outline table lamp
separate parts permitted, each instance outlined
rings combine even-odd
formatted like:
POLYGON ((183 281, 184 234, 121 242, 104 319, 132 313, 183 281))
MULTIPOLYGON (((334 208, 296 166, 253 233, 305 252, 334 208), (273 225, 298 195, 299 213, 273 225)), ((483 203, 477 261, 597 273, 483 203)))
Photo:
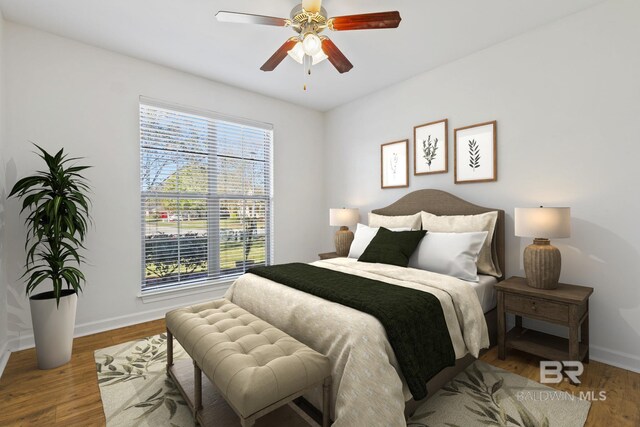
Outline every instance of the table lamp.
POLYGON ((335 236, 335 242, 336 252, 338 256, 343 257, 347 256, 352 242, 354 238, 353 232, 349 230, 348 226, 353 226, 357 224, 359 220, 359 209, 343 208, 341 209, 330 209, 330 225, 340 227, 335 236))
POLYGON ((530 287, 544 289, 557 289, 561 268, 561 255, 559 250, 550 244, 550 238, 565 238, 570 237, 570 208, 562 207, 549 208, 540 206, 540 208, 515 208, 515 236, 534 238, 534 242, 525 248, 523 256, 524 266, 527 282, 530 287))

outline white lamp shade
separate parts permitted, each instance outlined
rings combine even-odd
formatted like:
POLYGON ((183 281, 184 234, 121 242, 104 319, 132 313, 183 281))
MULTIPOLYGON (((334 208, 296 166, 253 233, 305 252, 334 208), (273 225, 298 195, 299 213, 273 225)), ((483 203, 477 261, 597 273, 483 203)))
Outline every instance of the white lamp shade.
POLYGON ((312 65, 315 65, 327 59, 328 59, 328 57, 324 52, 322 49, 320 49, 317 54, 312 57, 312 65))
POLYGON ((550 239, 555 238, 565 238, 570 237, 571 228, 570 219, 571 217, 570 208, 566 207, 554 207, 550 208, 544 207, 539 208, 515 208, 515 235, 523 237, 542 238, 550 239))
POLYGON ((290 50, 288 51, 288 55, 300 64, 303 64, 303 59, 305 55, 304 48, 303 50, 302 42, 297 42, 295 46, 290 50))
POLYGON ((310 32, 304 36, 302 43, 304 53, 312 57, 318 54, 322 49, 322 40, 314 33, 310 32))
POLYGON ((358 223, 360 215, 359 213, 359 209, 353 208, 343 208, 341 209, 330 209, 330 226, 347 226, 347 227, 356 225, 358 223))

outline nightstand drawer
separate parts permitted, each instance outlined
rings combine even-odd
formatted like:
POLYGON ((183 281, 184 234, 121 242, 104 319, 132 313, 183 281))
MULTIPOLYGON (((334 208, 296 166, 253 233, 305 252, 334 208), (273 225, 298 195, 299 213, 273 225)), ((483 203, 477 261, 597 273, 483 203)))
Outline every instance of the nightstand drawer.
POLYGON ((569 317, 569 310, 567 305, 539 299, 530 298, 512 294, 505 293, 505 306, 507 311, 513 311, 539 319, 564 323, 568 323, 569 317))

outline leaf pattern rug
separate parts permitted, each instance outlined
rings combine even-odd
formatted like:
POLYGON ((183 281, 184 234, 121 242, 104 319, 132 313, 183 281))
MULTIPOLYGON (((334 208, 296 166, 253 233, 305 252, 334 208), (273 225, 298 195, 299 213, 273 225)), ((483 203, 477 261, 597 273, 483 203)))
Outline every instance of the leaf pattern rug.
POLYGON ((437 426, 458 427, 481 426, 535 427, 583 427, 586 420, 591 403, 520 376, 479 361, 476 361, 425 402, 408 421, 408 427, 433 427, 437 426))
MULTIPOLYGON (((485 363, 476 361, 425 402, 408 421, 407 427, 461 427, 484 426, 527 427, 583 427, 590 408, 590 402, 574 398, 570 395, 485 363)), ((192 416, 174 383, 166 375, 166 335, 162 334, 98 350, 94 353, 99 386, 108 427, 154 426, 190 427, 194 425, 192 416)), ((174 359, 178 360, 190 357, 174 339, 174 359)))
MULTIPOLYGON (((108 427, 156 426, 192 427, 194 423, 190 411, 172 380, 166 376, 166 333, 99 350, 94 353, 99 386, 108 427)), ((184 359, 189 357, 174 339, 174 360, 184 359)))

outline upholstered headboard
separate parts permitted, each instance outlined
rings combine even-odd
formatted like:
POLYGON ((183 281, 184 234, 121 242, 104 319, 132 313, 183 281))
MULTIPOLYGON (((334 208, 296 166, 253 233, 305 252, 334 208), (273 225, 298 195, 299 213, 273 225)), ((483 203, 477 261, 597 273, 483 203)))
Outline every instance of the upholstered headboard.
POLYGON ((483 207, 473 204, 444 191, 432 189, 424 189, 415 191, 406 195, 387 207, 373 210, 373 213, 387 216, 412 215, 422 211, 428 212, 437 215, 474 215, 494 211, 498 211, 498 217, 493 240, 493 255, 496 259, 504 275, 499 280, 504 279, 505 261, 505 214, 504 210, 483 207))

